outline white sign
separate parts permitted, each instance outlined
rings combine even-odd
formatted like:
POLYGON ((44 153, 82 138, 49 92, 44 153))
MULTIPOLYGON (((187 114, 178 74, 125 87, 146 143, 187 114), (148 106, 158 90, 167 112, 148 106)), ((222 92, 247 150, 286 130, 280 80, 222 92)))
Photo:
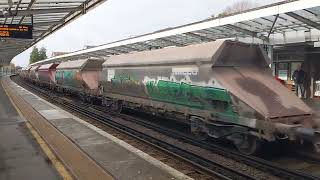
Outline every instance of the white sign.
POLYGON ((113 79, 115 75, 115 70, 113 69, 108 69, 107 77, 107 81, 111 81, 112 77, 113 79))
POLYGON ((188 75, 198 75, 199 69, 198 67, 182 67, 178 68, 172 68, 172 71, 173 75, 185 75, 183 76, 188 75))
POLYGON ((314 42, 314 47, 320 47, 320 41, 316 42, 314 42))

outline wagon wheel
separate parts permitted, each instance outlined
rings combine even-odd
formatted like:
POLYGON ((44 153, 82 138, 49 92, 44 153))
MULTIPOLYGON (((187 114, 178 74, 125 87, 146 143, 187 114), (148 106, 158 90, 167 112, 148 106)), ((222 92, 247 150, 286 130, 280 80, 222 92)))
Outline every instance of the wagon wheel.
POLYGON ((191 133, 194 135, 195 139, 197 139, 199 141, 204 141, 208 139, 209 137, 207 133, 206 132, 196 131, 191 133))
POLYGON ((79 94, 80 98, 83 103, 87 103, 87 100, 84 94, 79 94))
POLYGON ((258 153, 261 147, 261 141, 256 137, 252 135, 248 134, 241 134, 239 139, 235 140, 234 143, 238 150, 242 153, 248 155, 254 155, 258 153))
POLYGON ((194 116, 193 115, 190 119, 191 127, 190 126, 191 130, 190 128, 192 134, 195 138, 195 139, 199 141, 203 141, 207 140, 209 136, 208 136, 207 132, 204 132, 201 127, 202 121, 202 119, 198 117, 194 116))
POLYGON ((122 109, 122 102, 120 101, 113 101, 113 102, 110 107, 110 110, 113 112, 117 113, 121 113, 122 109))

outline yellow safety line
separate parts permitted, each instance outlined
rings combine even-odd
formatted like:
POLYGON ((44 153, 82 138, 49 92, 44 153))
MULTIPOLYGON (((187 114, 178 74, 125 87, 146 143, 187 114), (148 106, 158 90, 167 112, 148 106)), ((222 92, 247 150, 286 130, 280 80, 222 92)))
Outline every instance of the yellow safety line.
MULTIPOLYGON (((54 166, 58 172, 62 177, 65 180, 73 180, 72 176, 71 175, 67 170, 63 164, 52 151, 47 144, 34 128, 32 126, 29 122, 26 122, 26 125, 31 133, 38 143, 43 151, 44 151, 48 158, 54 166)), ((1 85, 3 88, 7 96, 18 113, 21 117, 24 117, 21 111, 20 110, 13 101, 6 89, 6 88, 3 87, 2 79, 1 81, 1 85)))
POLYGON ((69 172, 68 172, 64 166, 59 160, 56 156, 51 150, 46 143, 36 131, 28 121, 26 124, 31 133, 34 137, 41 147, 42 149, 50 160, 56 169, 60 174, 64 180, 71 180, 73 179, 69 172))

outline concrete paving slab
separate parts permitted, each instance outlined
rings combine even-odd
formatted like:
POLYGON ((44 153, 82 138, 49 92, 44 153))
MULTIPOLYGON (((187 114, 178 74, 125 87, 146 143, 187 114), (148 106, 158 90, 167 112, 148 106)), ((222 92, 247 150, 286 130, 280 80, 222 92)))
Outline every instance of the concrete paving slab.
MULTIPOLYGON (((64 114, 60 112, 59 111, 52 108, 51 109, 43 110, 38 111, 39 113, 47 119, 49 120, 60 119, 68 118, 69 117, 64 114)), ((31 101, 34 102, 34 101, 35 100, 31 101)))
POLYGON ((110 171, 113 175, 119 179, 160 179, 158 180, 165 179, 175 179, 175 177, 148 163, 133 153, 125 149, 119 149, 119 145, 113 142, 102 144, 98 144, 94 146, 89 146, 83 147, 86 152, 90 153, 93 158, 98 160, 101 165, 110 171))
POLYGON ((103 136, 98 134, 94 131, 88 128, 82 124, 80 123, 74 122, 74 119, 70 118, 66 118, 68 119, 60 119, 52 120, 51 123, 53 123, 59 130, 65 134, 69 133, 68 134, 70 138, 71 138, 81 146, 89 146, 98 144, 102 144, 108 142, 112 142, 111 140, 106 138, 103 136))
POLYGON ((34 104, 32 104, 32 107, 37 110, 39 111, 51 109, 52 107, 47 104, 43 102, 39 101, 38 103, 34 104))
POLYGON ((89 128, 82 123, 76 121, 72 118, 66 118, 64 119, 56 119, 49 121, 57 128, 66 135, 91 157, 101 165, 105 169, 118 179, 158 179, 168 179, 175 178, 171 174, 167 172, 162 170, 158 167, 151 164, 134 153, 126 149, 121 147, 113 141, 101 135, 92 129, 89 128))

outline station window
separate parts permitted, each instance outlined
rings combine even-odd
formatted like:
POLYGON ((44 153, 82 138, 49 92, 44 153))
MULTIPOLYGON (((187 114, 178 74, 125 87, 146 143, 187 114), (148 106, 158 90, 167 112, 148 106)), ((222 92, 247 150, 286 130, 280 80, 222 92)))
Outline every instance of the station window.
POLYGON ((286 80, 288 80, 289 64, 290 63, 278 63, 277 72, 277 76, 282 80, 288 81, 286 80))

